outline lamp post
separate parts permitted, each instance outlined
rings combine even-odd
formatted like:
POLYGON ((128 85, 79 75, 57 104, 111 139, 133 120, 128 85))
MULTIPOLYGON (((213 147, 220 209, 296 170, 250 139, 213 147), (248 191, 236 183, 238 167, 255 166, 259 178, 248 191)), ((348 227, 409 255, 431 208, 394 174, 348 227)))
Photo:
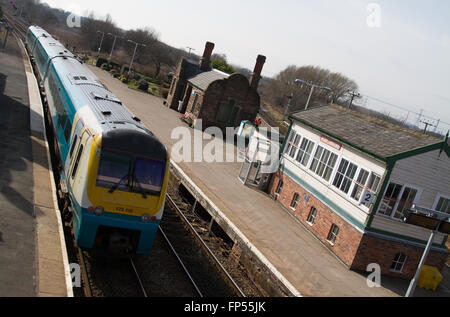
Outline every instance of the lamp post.
POLYGON ((134 60, 138 46, 141 46, 146 47, 146 45, 144 44, 138 43, 134 41, 130 40, 127 41, 134 44, 135 44, 135 48, 134 50, 133 57, 132 57, 129 69, 127 77, 127 81, 128 80, 131 72, 134 60))
POLYGON ((100 56, 101 49, 105 34, 105 32, 97 31, 97 33, 101 33, 102 35, 102 36, 98 50, 98 54, 97 58, 101 57, 100 56))
POLYGON ((309 107, 309 106, 314 90, 317 89, 326 90, 324 91, 332 92, 332 89, 327 87, 316 85, 305 81, 300 79, 296 79, 295 82, 296 83, 304 85, 311 87, 311 89, 305 109, 306 111, 309 107))
POLYGON ((440 233, 448 235, 450 232, 449 228, 450 214, 425 208, 419 206, 413 205, 411 210, 410 210, 405 213, 403 221, 406 223, 430 230, 430 236, 417 270, 412 280, 411 281, 405 297, 413 297, 422 271, 432 247, 434 239, 437 233, 440 233))
POLYGON ((117 38, 119 38, 123 39, 124 38, 117 35, 115 35, 111 33, 107 33, 107 35, 110 35, 114 37, 114 39, 112 47, 110 54, 108 58, 108 65, 110 64, 112 56, 115 46, 117 38))

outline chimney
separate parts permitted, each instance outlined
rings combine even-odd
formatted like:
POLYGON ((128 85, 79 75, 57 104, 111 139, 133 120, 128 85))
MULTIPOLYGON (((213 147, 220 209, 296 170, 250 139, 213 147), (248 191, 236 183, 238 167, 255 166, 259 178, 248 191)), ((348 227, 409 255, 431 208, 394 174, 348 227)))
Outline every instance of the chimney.
POLYGON ((266 57, 261 55, 258 55, 255 67, 253 73, 251 74, 250 81, 250 85, 253 89, 257 90, 261 77, 261 73, 264 65, 266 61, 266 57))
POLYGON ((207 42, 205 46, 205 48, 203 56, 200 61, 200 70, 202 71, 206 71, 210 69, 210 62, 213 50, 214 50, 215 44, 210 42, 207 42))

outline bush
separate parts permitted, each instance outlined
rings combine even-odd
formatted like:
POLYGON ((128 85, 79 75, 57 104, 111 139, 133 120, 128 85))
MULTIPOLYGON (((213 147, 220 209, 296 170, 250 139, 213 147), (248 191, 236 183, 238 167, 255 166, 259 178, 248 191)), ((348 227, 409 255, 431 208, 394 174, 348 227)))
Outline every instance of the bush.
POLYGON ((129 66, 127 65, 123 65, 121 69, 121 75, 125 74, 124 73, 129 71, 129 66))
POLYGON ((111 67, 119 69, 121 68, 121 65, 117 63, 111 61, 110 63, 111 67))
POLYGON ((139 90, 148 91, 149 87, 149 83, 145 79, 141 79, 140 81, 139 79, 138 88, 139 90))
POLYGON ((106 63, 107 65, 108 61, 108 60, 104 58, 98 58, 96 64, 97 67, 101 67, 102 65, 106 63))
POLYGON ((109 67, 108 63, 105 63, 101 65, 101 69, 108 71, 110 71, 110 65, 109 67))

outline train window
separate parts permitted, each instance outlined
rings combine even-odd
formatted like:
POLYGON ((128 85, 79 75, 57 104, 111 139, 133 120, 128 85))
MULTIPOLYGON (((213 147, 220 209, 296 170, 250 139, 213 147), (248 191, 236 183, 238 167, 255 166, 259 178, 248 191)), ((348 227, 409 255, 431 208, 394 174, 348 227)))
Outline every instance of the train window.
POLYGON ((74 179, 77 172, 77 171, 81 157, 83 152, 83 147, 84 149, 83 145, 80 145, 80 149, 79 149, 75 164, 73 169, 71 177, 73 178, 71 179, 74 179))
POLYGON ((67 114, 65 110, 64 111, 64 112, 61 119, 60 124, 61 122, 61 127, 64 127, 66 123, 67 119, 67 114))
POLYGON ((77 134, 74 138, 70 152, 70 158, 72 158, 74 150, 76 146, 78 138, 78 136, 77 134))
POLYGON ((107 151, 103 151, 100 162, 97 180, 97 186, 110 189, 112 193, 117 190, 150 195, 159 195, 162 189, 165 171, 165 162, 148 159, 134 157, 117 152, 107 151))
POLYGON ((67 143, 69 141, 70 135, 72 131, 72 123, 68 119, 67 125, 64 132, 64 136, 67 143))
POLYGON ((55 98, 55 101, 57 113, 60 121, 61 121, 62 117, 63 104, 60 102, 59 98, 55 98))

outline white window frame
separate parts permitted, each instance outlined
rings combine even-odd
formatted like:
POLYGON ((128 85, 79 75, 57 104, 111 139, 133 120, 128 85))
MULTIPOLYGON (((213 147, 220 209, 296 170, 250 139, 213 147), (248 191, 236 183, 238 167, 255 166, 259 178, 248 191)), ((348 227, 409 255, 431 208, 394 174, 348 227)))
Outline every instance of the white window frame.
MULTIPOLYGON (((326 145, 321 143, 317 143, 314 148, 313 151, 310 161, 307 167, 305 167, 311 174, 325 184, 330 185, 332 185, 333 179, 339 165, 339 163, 342 157, 342 154, 333 150, 331 150, 328 145, 327 147, 326 145), (324 150, 328 151, 337 156, 337 158, 335 166, 332 171, 332 173, 329 180, 328 181, 322 177, 318 175, 315 171, 311 170, 312 165, 314 161, 315 156, 319 146, 323 148, 324 150)), ((321 157, 322 158, 323 156, 323 152, 321 157)))
POLYGON ((332 226, 327 237, 327 242, 334 246, 340 233, 341 233, 341 229, 338 225, 334 224, 332 224, 332 226), (337 228, 337 233, 335 233, 333 229, 334 229, 337 228), (334 241, 333 241, 332 237, 333 238, 334 236, 334 241))
MULTIPOLYGON (((299 143, 299 147, 298 147, 294 157, 294 162, 295 160, 296 164, 301 166, 305 168, 309 167, 313 159, 315 148, 316 150, 316 142, 315 142, 310 139, 303 136, 302 136, 300 141, 299 143), (311 153, 308 161, 306 165, 304 165, 300 162, 297 159, 301 149, 301 145, 303 144, 304 140, 306 140, 310 143, 313 145, 311 153)), ((304 152, 305 154, 306 152, 306 148, 304 152)))
MULTIPOLYGON (((357 164, 351 160, 343 156, 341 156, 336 165, 336 170, 330 182, 331 186, 338 190, 338 192, 339 192, 344 195, 348 198, 353 201, 355 201, 355 200, 351 198, 351 193, 353 190, 355 181, 355 177, 356 177, 360 175, 359 174, 361 167, 357 164), (334 185, 334 183, 336 176, 339 171, 339 167, 341 164, 343 160, 345 160, 356 167, 356 169, 355 176, 351 181, 351 183, 348 194, 346 193, 339 188, 334 185)), ((348 166, 346 172, 347 173, 348 171, 348 166)), ((346 177, 344 174, 344 178, 346 177)), ((363 169, 366 170, 367 172, 367 169, 363 169)), ((342 187, 342 182, 341 185, 342 187)))
POLYGON ((299 204, 300 200, 300 194, 296 193, 294 193, 294 197, 293 195, 291 202, 290 207, 294 212, 296 210, 299 204), (297 198, 297 199, 294 198, 298 197, 297 198), (294 205, 296 206, 293 206, 294 205))
POLYGON ((403 195, 406 188, 409 188, 417 190, 417 194, 414 200, 413 204, 417 204, 417 202, 421 199, 423 191, 423 189, 415 185, 408 184, 404 184, 402 185, 401 182, 394 181, 390 180, 388 185, 383 194, 382 199, 384 199, 390 184, 392 183, 403 186, 397 198, 395 199, 397 200, 392 211, 390 215, 384 215, 379 213, 381 206, 381 204, 379 207, 377 211, 377 215, 381 217, 387 218, 393 220, 401 222, 404 222, 400 219, 394 217, 400 202, 400 199, 403 195))
POLYGON ((401 264, 401 266, 400 270, 397 270, 390 268, 390 271, 396 273, 403 273, 403 270, 405 266, 408 259, 408 256, 406 254, 399 252, 401 253, 397 253, 392 261, 391 266, 391 268, 395 261, 396 264, 401 264), (398 255, 406 257, 405 258, 403 262, 396 261, 396 258, 398 255))
POLYGON ((297 131, 293 130, 291 133, 291 134, 288 139, 285 154, 287 156, 295 161, 297 160, 295 159, 298 153, 301 142, 303 138, 303 136, 299 133, 297 131), (299 139, 298 146, 294 146, 295 142, 295 140, 298 135, 299 139), (295 151, 292 157, 290 154, 290 153, 293 148, 295 148, 295 151), (292 142, 291 140, 292 138, 292 142))
POLYGON ((437 196, 433 205, 433 210, 437 211, 437 209, 436 209, 441 198, 445 199, 450 200, 450 196, 444 195, 440 193, 437 196))
POLYGON ((278 183, 276 188, 275 193, 276 196, 280 196, 282 192, 284 185, 284 181, 280 179, 278 183))
POLYGON ((311 226, 313 226, 314 225, 318 215, 318 211, 317 208, 313 207, 312 207, 309 214, 306 222, 311 226), (315 216, 313 216, 313 210, 315 210, 315 216), (312 217, 312 221, 308 221, 311 219, 312 217))

